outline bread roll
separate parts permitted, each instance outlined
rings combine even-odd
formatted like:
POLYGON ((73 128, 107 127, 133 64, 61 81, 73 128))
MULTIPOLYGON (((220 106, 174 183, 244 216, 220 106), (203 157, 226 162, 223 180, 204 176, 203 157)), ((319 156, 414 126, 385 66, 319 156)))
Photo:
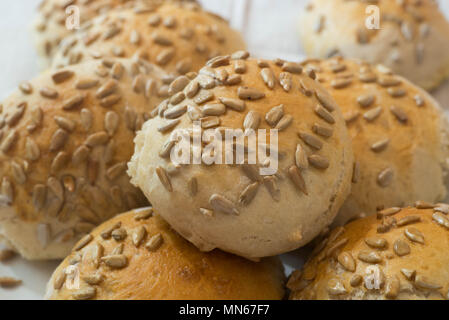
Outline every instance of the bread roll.
POLYGON ((165 73, 158 68, 145 62, 120 59, 112 59, 100 61, 92 61, 55 71, 44 73, 31 81, 22 83, 19 89, 0 105, 0 236, 26 259, 53 259, 65 257, 78 239, 91 230, 94 226, 118 213, 147 203, 141 192, 130 184, 126 171, 126 164, 133 152, 133 140, 135 131, 139 129, 150 111, 148 106, 163 99, 156 94, 165 73))
POLYGON ((357 300, 381 300, 386 299, 419 300, 449 299, 448 293, 449 285, 449 257, 447 248, 449 247, 449 206, 445 204, 433 205, 419 200, 415 207, 401 208, 389 208, 381 211, 376 215, 354 221, 344 227, 339 227, 333 230, 316 249, 302 271, 296 271, 291 275, 287 285, 291 290, 290 299, 311 300, 329 300, 334 299, 357 300))
POLYGON ((396 75, 383 66, 373 66, 361 61, 334 58, 321 61, 312 60, 305 63, 307 70, 314 70, 318 80, 331 94, 341 107, 352 138, 356 167, 358 173, 353 181, 352 193, 346 201, 335 223, 343 224, 360 213, 368 214, 385 207, 411 205, 418 199, 433 202, 441 201, 447 193, 444 178, 448 173, 449 145, 448 122, 437 102, 428 94, 402 77, 396 75))
POLYGON ((359 58, 375 64, 380 63, 386 66, 420 86, 428 90, 436 87, 449 76, 449 24, 439 9, 435 0, 404 1, 381 0, 371 1, 357 0, 353 1, 341 0, 311 0, 301 18, 299 26, 300 36, 307 55, 312 58, 327 58, 334 55, 341 55, 348 58, 359 58), (370 27, 378 15, 380 23, 379 29, 368 29, 367 23, 370 27))
POLYGON ((278 258, 268 258, 256 263, 216 250, 209 253, 202 253, 172 230, 159 216, 152 216, 153 212, 152 208, 142 208, 119 215, 101 225, 76 245, 73 251, 54 272, 47 286, 46 298, 66 300, 74 299, 123 300, 177 300, 182 299, 199 300, 282 299, 284 294, 284 279, 283 268, 278 258), (79 288, 75 287, 77 282, 72 279, 79 279, 79 288))
POLYGON ((196 3, 180 3, 175 1, 157 5, 153 4, 146 10, 139 9, 115 10, 94 20, 91 26, 84 31, 63 41, 58 52, 55 57, 53 66, 58 67, 76 63, 88 59, 110 56, 129 57, 136 55, 160 66, 170 73, 179 74, 185 74, 190 71, 197 71, 210 58, 220 54, 226 54, 245 48, 244 42, 239 33, 231 29, 225 20, 202 10, 196 3))
POLYGON ((209 61, 192 82, 182 76, 172 83, 172 96, 158 107, 158 115, 145 123, 135 140, 136 146, 128 171, 134 185, 139 186, 159 213, 173 228, 203 251, 208 251, 217 248, 252 259, 274 255, 295 249, 307 243, 332 221, 350 190, 353 167, 353 157, 349 136, 339 107, 321 85, 302 72, 299 64, 289 62, 248 59, 248 52, 238 52, 230 56, 220 56, 209 61), (179 129, 186 129, 204 136, 202 152, 201 145, 188 145, 188 151, 192 146, 195 159, 192 165, 172 158, 183 143, 172 142, 171 132, 179 133, 179 129), (245 130, 255 129, 260 146, 240 140, 214 144, 208 143, 206 135, 225 131, 242 136, 245 130), (243 151, 247 148, 247 158, 236 161, 234 149, 243 151), (252 161, 248 152, 262 152, 252 161), (264 146, 274 156, 265 158, 264 146), (203 126, 196 131, 197 119, 203 126), (266 130, 267 139, 262 134, 258 129, 266 130), (278 139, 269 137, 273 133, 278 133, 278 139))

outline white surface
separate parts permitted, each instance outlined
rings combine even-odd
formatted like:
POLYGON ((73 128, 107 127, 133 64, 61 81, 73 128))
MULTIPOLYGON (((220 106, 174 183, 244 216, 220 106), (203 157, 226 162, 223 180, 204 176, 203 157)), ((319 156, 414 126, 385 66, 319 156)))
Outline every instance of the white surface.
MULTIPOLYGON (((297 16, 301 9, 308 1, 304 0, 203 0, 204 6, 228 19, 233 27, 242 31, 248 43, 249 49, 256 56, 267 58, 279 57, 290 60, 299 60, 303 57, 297 35, 297 16)), ((39 0, 16 0, 12 1, 0 0, 0 41, 1 45, 0 56, 0 99, 6 97, 10 91, 14 90, 21 81, 31 78, 39 73, 34 49, 31 40, 29 29, 39 0)), ((0 264, 0 276, 12 276, 23 280, 24 284, 14 289, 0 289, 0 299, 41 299, 43 295, 47 281, 58 262, 28 262, 16 257, 10 263, 0 264)), ((290 266, 300 266, 302 262, 300 253, 294 252, 282 257, 285 263, 287 275, 291 270, 290 266)), ((449 17, 449 1, 443 0, 440 4, 449 17)))

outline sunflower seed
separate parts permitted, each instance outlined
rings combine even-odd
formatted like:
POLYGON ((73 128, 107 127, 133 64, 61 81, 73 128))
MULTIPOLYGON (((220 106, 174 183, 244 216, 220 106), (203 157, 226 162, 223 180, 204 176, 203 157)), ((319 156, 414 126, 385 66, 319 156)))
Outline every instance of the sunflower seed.
POLYGON ((209 91, 202 90, 194 99, 193 102, 199 105, 200 105, 213 99, 214 97, 213 93, 212 93, 209 91))
POLYGON ((223 212, 228 214, 232 214, 239 215, 239 212, 235 206, 232 202, 221 195, 215 194, 214 194, 209 198, 209 203, 215 211, 223 212))
POLYGON ((418 209, 431 209, 435 207, 435 205, 434 204, 419 200, 414 203, 414 206, 418 209))
POLYGON ((109 138, 108 134, 104 131, 100 131, 100 132, 95 133, 88 136, 84 144, 91 148, 95 148, 94 147, 106 144, 108 142, 109 138))
POLYGON ((191 99, 192 98, 197 94, 200 88, 198 81, 197 81, 193 80, 195 81, 190 81, 190 82, 186 87, 185 93, 187 97, 191 99))
POLYGON ((244 74, 246 72, 247 68, 245 62, 241 60, 237 60, 235 61, 234 62, 234 71, 239 74, 244 74))
POLYGON ((411 224, 416 223, 421 221, 421 219, 419 216, 415 216, 412 215, 404 217, 397 221, 397 226, 400 227, 411 224))
POLYGON ((276 81, 274 74, 272 70, 268 68, 263 68, 260 73, 261 76, 264 82, 267 86, 269 89, 273 89, 275 85, 275 81, 276 81))
POLYGON ((399 256, 404 256, 409 254, 410 252, 410 247, 407 242, 403 241, 405 240, 397 239, 394 243, 393 248, 394 252, 399 256))
POLYGON ((10 126, 8 127, 13 127, 22 117, 24 113, 27 104, 26 102, 22 102, 24 103, 20 103, 16 108, 15 111, 11 113, 12 114, 6 116, 5 122, 10 126))
POLYGON ((354 272, 356 268, 356 262, 352 256, 349 252, 343 252, 339 254, 337 259, 340 264, 348 271, 350 272, 354 272))
POLYGON ((448 219, 444 216, 439 213, 433 213, 432 217, 435 222, 444 227, 447 229, 449 229, 449 219, 448 219))
POLYGON ((226 108, 224 104, 219 103, 215 103, 213 104, 206 104, 202 109, 202 115, 205 116, 218 116, 222 115, 226 112, 226 108))
POLYGON ((215 57, 206 62, 206 66, 213 68, 217 68, 223 66, 225 66, 229 65, 230 61, 230 56, 218 56, 216 57, 215 57))
POLYGON ((258 169, 257 165, 249 164, 241 164, 240 167, 243 173, 252 181, 258 182, 262 182, 262 178, 259 173, 259 169, 258 169))
POLYGON ((419 95, 415 95, 414 98, 415 102, 418 107, 421 107, 425 105, 425 100, 419 95))
POLYGON ((115 180, 127 170, 127 163, 125 162, 120 162, 116 164, 107 169, 106 174, 107 178, 111 181, 115 180))
POLYGON ((295 163, 298 168, 303 170, 308 168, 309 163, 308 162, 306 153, 303 147, 299 144, 297 144, 297 147, 295 153, 295 163))
POLYGON ((265 97, 265 94, 257 89, 245 87, 239 87, 238 90, 238 95, 240 99, 247 100, 256 100, 261 99, 265 97))
POLYGON ((92 285, 96 285, 100 284, 103 280, 103 276, 100 274, 96 273, 96 274, 87 275, 82 277, 82 278, 87 284, 92 285))
POLYGON ((449 205, 440 203, 438 204, 433 208, 434 212, 440 212, 446 214, 446 215, 449 214, 449 205))
POLYGON ((210 116, 208 117, 204 117, 200 119, 202 128, 207 129, 215 127, 220 125, 220 118, 215 116, 210 116))
POLYGON ((243 111, 245 108, 245 102, 241 100, 237 99, 228 98, 220 97, 219 99, 221 103, 222 103, 227 107, 233 110, 238 111, 243 111))
POLYGON ((330 84, 334 89, 341 89, 346 88, 352 83, 352 79, 347 79, 339 78, 337 79, 333 79, 330 84))
POLYGON ((150 251, 154 251, 158 249, 162 244, 163 242, 163 238, 161 233, 159 233, 157 234, 152 236, 145 245, 145 248, 150 251))
POLYGON ((411 241, 419 243, 424 244, 424 237, 422 233, 417 229, 412 227, 408 228, 406 228, 404 232, 405 236, 411 241))
POLYGON ((365 243, 369 246, 373 248, 380 249, 384 249, 387 247, 388 241, 383 238, 366 238, 365 241, 365 243))
POLYGON ((26 182, 27 178, 26 174, 22 166, 18 163, 14 161, 11 164, 12 170, 12 174, 15 180, 18 184, 22 184, 26 182))
POLYGON ((35 143, 33 139, 29 137, 26 138, 25 147, 25 158, 30 161, 36 161, 40 156, 40 151, 39 146, 35 143))
POLYGON ((215 79, 212 77, 204 74, 200 74, 196 79, 196 80, 201 88, 206 89, 211 89, 215 87, 215 79))
POLYGON ((364 113, 363 117, 368 121, 370 122, 378 118, 382 111, 382 109, 379 105, 379 107, 374 108, 364 113))
POLYGON ((301 74, 303 70, 301 65, 298 63, 289 62, 285 62, 282 67, 282 71, 291 73, 296 74, 301 74))
POLYGON ((442 286, 431 282, 424 276, 418 274, 415 278, 414 284, 418 287, 422 289, 433 290, 437 290, 442 288, 442 286))
POLYGON ((371 145, 371 150, 375 152, 380 152, 386 149, 390 141, 389 137, 384 139, 380 140, 376 142, 371 145))
POLYGON ((247 186, 242 192, 239 197, 239 203, 245 206, 249 205, 257 194, 259 184, 256 182, 247 186))
POLYGON ((360 106, 364 108, 370 107, 374 102, 375 100, 375 96, 371 94, 365 94, 367 95, 362 95, 357 98, 357 101, 360 106))
POLYGON ((45 185, 40 184, 36 184, 33 188, 32 201, 33 205, 37 211, 39 211, 44 207, 46 199, 47 191, 47 189, 45 185))
POLYGON ((65 282, 66 278, 66 274, 65 270, 60 270, 56 275, 53 282, 53 287, 56 291, 57 290, 61 289, 63 285, 65 282))
POLYGON ((401 84, 401 80, 397 79, 399 78, 387 77, 380 77, 378 80, 378 84, 382 86, 383 87, 390 87, 397 86, 401 84))
POLYGON ((288 170, 289 176, 292 181, 296 187, 297 188, 306 195, 308 195, 308 194, 305 181, 304 180, 300 171, 297 166, 291 166, 288 170))
POLYGON ((244 128, 247 129, 257 130, 259 128, 261 117, 259 113, 255 111, 251 110, 252 111, 249 111, 245 117, 243 125, 244 128))
POLYGON ((170 62, 173 58, 175 54, 175 49, 173 48, 165 48, 167 49, 163 49, 157 56, 156 59, 156 63, 159 65, 164 66, 170 62))
POLYGON ((307 145, 317 150, 319 150, 322 148, 323 144, 318 138, 310 134, 302 132, 299 132, 298 135, 307 145))
POLYGON ((75 88, 81 90, 90 89, 98 85, 99 81, 97 79, 93 79, 85 78, 77 81, 75 85, 75 88))
POLYGON ((39 90, 39 91, 42 97, 50 99, 55 99, 59 96, 58 92, 54 89, 48 87, 44 87, 39 90))
POLYGON ((99 100, 100 99, 104 98, 114 93, 116 90, 118 86, 118 82, 116 80, 112 79, 110 79, 99 88, 96 92, 96 96, 99 100))
POLYGON ((357 287, 358 286, 362 283, 363 279, 362 276, 356 274, 356 275, 353 276, 350 281, 350 285, 353 287, 357 287))
POLYGON ((290 73, 286 72, 282 72, 279 76, 279 80, 280 84, 284 90, 284 91, 288 92, 291 90, 292 84, 292 76, 290 73))
POLYGON ((272 108, 266 113, 265 118, 266 122, 272 127, 275 127, 283 116, 284 116, 284 105, 282 104, 272 108))
POLYGON ((66 81, 74 76, 74 72, 69 70, 61 70, 52 74, 52 78, 55 84, 59 84, 66 81))
POLYGON ((75 188, 75 179, 74 177, 69 175, 65 175, 62 180, 64 186, 66 190, 68 190, 70 192, 74 192, 75 188))
POLYGON ((322 105, 317 104, 314 110, 317 115, 327 122, 331 124, 335 124, 335 120, 331 113, 321 106, 322 105))
POLYGON ((21 93, 27 94, 31 94, 33 92, 33 88, 31 84, 28 82, 23 82, 19 84, 19 89, 23 92, 21 93))
POLYGON ((144 239, 147 233, 146 229, 144 226, 140 226, 133 232, 132 236, 132 240, 133 244, 138 248, 144 239))
POLYGON ((385 292, 385 297, 389 299, 394 299, 398 296, 400 289, 400 283, 399 279, 395 274, 394 276, 388 277, 386 281, 385 292))
POLYGON ((245 60, 250 56, 249 52, 241 50, 242 51, 237 51, 231 55, 231 59, 234 60, 245 60))
POLYGON ((133 219, 137 221, 146 220, 153 216, 153 209, 151 208, 145 208, 145 210, 141 211, 139 211, 135 210, 135 214, 136 213, 133 219))
POLYGON ((128 260, 126 256, 122 254, 118 254, 114 255, 110 255, 102 257, 101 260, 109 267, 113 269, 121 269, 127 266, 128 262, 128 260))
POLYGON ((12 128, 6 136, 1 145, 0 148, 4 153, 8 152, 13 146, 17 140, 18 138, 18 134, 16 130, 12 128))
POLYGON ((72 156, 72 162, 74 165, 78 165, 84 162, 88 157, 90 153, 90 149, 87 147, 83 145, 82 145, 75 150, 72 156))
POLYGON ((10 277, 0 277, 0 287, 7 288, 12 288, 22 284, 22 280, 10 277))
POLYGON ((92 127, 93 119, 93 112, 89 110, 84 108, 81 110, 80 119, 81 123, 84 129, 87 131, 92 127))
POLYGON ((377 183, 382 187, 386 187, 390 185, 392 181, 394 176, 394 172, 393 169, 389 168, 386 168, 378 174, 377 179, 377 183))
POLYGON ((380 219, 389 216, 393 215, 401 211, 401 208, 397 207, 392 207, 390 208, 389 208, 382 210, 377 213, 377 218, 380 219))
POLYGON ((308 155, 308 160, 309 164, 318 169, 326 169, 328 168, 330 164, 328 159, 322 156, 318 155, 310 155, 309 157, 308 155))
POLYGON ((401 88, 388 88, 387 90, 388 94, 394 98, 397 98, 405 96, 407 94, 406 90, 405 90, 401 88))
POLYGON ((382 260, 382 259, 378 253, 373 251, 361 250, 358 255, 358 259, 364 262, 373 264, 377 264, 383 261, 382 260))
POLYGON ((172 192, 173 190, 171 182, 169 177, 165 169, 159 166, 158 166, 155 171, 160 181, 164 187, 167 191, 172 192))
POLYGON ((87 234, 89 235, 84 236, 73 249, 74 251, 78 251, 85 247, 88 244, 92 241, 93 237, 91 234, 87 234))
POLYGON ((326 110, 330 112, 334 111, 337 107, 335 101, 333 101, 332 97, 327 94, 326 93, 319 90, 316 90, 315 93, 316 97, 320 103, 326 110))
POLYGON ((267 176, 263 177, 263 182, 264 184, 271 196, 274 201, 279 202, 280 200, 280 190, 276 181, 276 178, 273 176, 267 176))
POLYGON ((69 136, 68 132, 62 129, 58 129, 53 135, 50 144, 50 148, 48 149, 52 152, 60 150, 66 143, 67 141, 69 136))
POLYGON ((275 127, 277 130, 281 131, 285 129, 292 123, 293 119, 294 118, 290 115, 284 115, 279 121, 275 127))
POLYGON ((106 240, 111 238, 112 231, 121 227, 122 223, 119 221, 110 227, 106 229, 101 233, 101 237, 106 240))
POLYGON ((165 124, 160 125, 157 129, 159 132, 164 133, 169 131, 175 127, 180 123, 180 119, 176 119, 172 120, 169 120, 164 123, 165 124))

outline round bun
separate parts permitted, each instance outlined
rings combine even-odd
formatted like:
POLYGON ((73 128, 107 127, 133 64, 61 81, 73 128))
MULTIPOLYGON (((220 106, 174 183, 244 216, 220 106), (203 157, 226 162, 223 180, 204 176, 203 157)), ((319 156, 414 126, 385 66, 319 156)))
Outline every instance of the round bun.
POLYGON ((172 97, 158 106, 158 116, 146 122, 136 138, 136 148, 128 171, 134 185, 139 186, 158 212, 173 228, 203 251, 208 251, 217 248, 252 259, 287 252, 304 245, 330 224, 350 190, 353 162, 351 143, 340 109, 322 86, 305 74, 299 64, 281 61, 266 61, 247 59, 248 53, 239 51, 231 56, 218 57, 209 61, 196 78, 189 82, 182 76, 172 83, 172 97), (179 146, 170 133, 179 129, 192 130, 194 136, 203 134, 204 147, 193 145, 195 157, 193 164, 172 160, 179 146), (241 140, 207 144, 207 135, 225 133, 236 134, 251 130, 265 129, 268 139, 273 132, 279 135, 270 142, 259 132, 259 143, 262 147, 241 140), (259 151, 258 159, 232 159, 233 151, 247 148, 248 153, 259 151), (265 159, 264 145, 273 156, 265 159), (195 124, 198 120, 202 126, 197 130, 195 124), (211 149, 216 153, 210 162, 211 149), (223 164, 216 164, 219 158, 223 164))
POLYGON ((154 4, 143 10, 130 9, 122 10, 115 10, 94 20, 90 26, 76 35, 67 38, 62 42, 59 50, 54 59, 53 66, 57 67, 69 65, 88 59, 110 56, 131 57, 135 55, 160 66, 170 73, 185 74, 191 71, 197 71, 209 58, 222 54, 227 54, 245 48, 244 41, 238 32, 231 29, 226 21, 217 16, 202 10, 200 6, 194 3, 174 2, 160 5, 154 4))
POLYGON ((162 70, 145 62, 120 59, 112 59, 101 61, 91 61, 75 66, 43 74, 31 81, 22 83, 19 90, 2 102, 0 110, 0 235, 26 259, 47 259, 64 258, 77 240, 99 223, 118 213, 147 204, 141 192, 130 184, 126 171, 126 165, 133 153, 133 140, 135 132, 150 115, 146 105, 163 100, 156 93, 158 87, 162 87, 161 79, 166 75, 162 70))
POLYGON ((404 1, 380 0, 373 1, 321 0, 311 0, 300 20, 300 36, 307 55, 312 58, 326 58, 336 55, 351 58, 359 58, 375 64, 381 63, 425 89, 436 88, 449 74, 449 24, 439 9, 435 0, 404 1), (372 22, 372 15, 380 14, 380 29, 370 29, 366 28, 366 22, 372 22), (380 12, 372 11, 366 13, 369 5, 376 5, 380 12))
POLYGON ((284 277, 282 264, 278 258, 269 258, 257 263, 216 250, 209 253, 202 253, 172 230, 159 216, 152 216, 153 210, 149 208, 142 208, 119 215, 101 225, 75 246, 74 250, 55 271, 47 286, 46 299, 74 299, 123 300, 176 300, 180 299, 197 300, 243 300, 263 299, 278 300, 284 297, 284 277), (79 279, 79 288, 73 286, 73 274, 79 279))
POLYGON ((399 299, 404 300, 427 299, 449 299, 449 256, 447 248, 449 247, 449 206, 445 204, 432 205, 419 200, 415 207, 401 208, 391 208, 378 212, 377 216, 372 216, 354 221, 344 227, 339 227, 333 230, 314 251, 311 258, 301 271, 296 271, 291 275, 287 285, 291 290, 290 299, 311 300, 326 300, 331 299, 364 300, 399 299))
POLYGON ((333 58, 325 61, 311 60, 305 63, 305 68, 316 73, 318 81, 328 90, 342 110, 353 142, 353 147, 356 164, 356 174, 353 180, 352 192, 341 209, 336 223, 342 224, 361 213, 369 214, 385 207, 411 205, 418 199, 433 202, 441 201, 446 194, 444 177, 448 171, 449 148, 448 122, 437 102, 428 94, 402 77, 392 74, 390 70, 382 66, 373 66, 361 61, 333 58))

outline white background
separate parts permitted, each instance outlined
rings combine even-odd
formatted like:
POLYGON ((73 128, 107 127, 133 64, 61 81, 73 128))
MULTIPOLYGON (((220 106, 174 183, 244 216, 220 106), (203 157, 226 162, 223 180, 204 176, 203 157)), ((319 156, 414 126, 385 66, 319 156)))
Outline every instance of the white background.
MULTIPOLYGON (((297 21, 300 10, 308 2, 305 0, 203 0, 203 6, 221 15, 230 21, 231 25, 242 32, 253 55, 268 58, 278 57, 290 60, 301 60, 303 56, 297 33, 297 21)), ((39 0, 0 0, 0 99, 6 97, 21 81, 29 79, 38 74, 39 70, 30 33, 30 28, 39 0)), ((0 289, 0 299, 39 299, 43 296, 45 285, 54 268, 57 266, 58 262, 38 262, 30 263, 17 258, 9 263, 0 266, 0 276, 13 276, 23 280, 25 284, 15 289, 0 289)), ((300 266, 301 259, 297 252, 283 257, 287 265, 300 266)), ((449 18, 449 1, 443 0, 439 3, 449 18)))

